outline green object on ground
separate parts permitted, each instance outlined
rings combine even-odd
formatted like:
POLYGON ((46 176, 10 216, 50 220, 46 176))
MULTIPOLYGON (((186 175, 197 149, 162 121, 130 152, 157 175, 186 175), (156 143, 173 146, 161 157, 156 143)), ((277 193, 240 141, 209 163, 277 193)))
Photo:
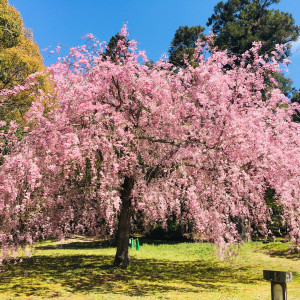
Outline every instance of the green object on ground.
POLYGON ((130 240, 130 249, 134 249, 134 241, 132 237, 130 240))
POLYGON ((136 242, 136 250, 139 251, 140 251, 139 241, 137 237, 136 242))

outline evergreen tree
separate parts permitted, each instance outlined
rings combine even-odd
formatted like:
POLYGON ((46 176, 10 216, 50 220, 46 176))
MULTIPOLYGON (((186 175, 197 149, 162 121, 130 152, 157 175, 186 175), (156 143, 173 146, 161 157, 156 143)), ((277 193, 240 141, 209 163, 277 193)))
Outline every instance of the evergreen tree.
POLYGON ((124 59, 124 55, 125 55, 120 46, 128 48, 129 44, 129 42, 126 36, 124 36, 119 33, 118 33, 111 37, 111 38, 107 46, 104 56, 107 59, 109 56, 112 61, 117 62, 122 56, 124 59))
POLYGON ((190 27, 186 26, 180 26, 177 30, 171 44, 169 51, 169 59, 171 63, 177 66, 185 67, 186 65, 184 61, 186 55, 189 61, 193 61, 193 57, 195 46, 196 41, 200 38, 202 33, 205 29, 199 25, 190 27))
MULTIPOLYGON (((295 90, 291 99, 291 101, 292 103, 296 102, 300 104, 300 89, 296 90, 295 90)), ((298 110, 296 110, 295 114, 293 116, 293 120, 294 122, 298 122, 299 124, 300 120, 300 111, 298 110)))
MULTIPOLYGON (((295 25, 294 19, 291 13, 283 12, 273 9, 269 9, 272 4, 278 4, 281 0, 227 0, 226 2, 220 1, 214 8, 214 12, 207 22, 207 26, 212 26, 213 33, 216 33, 215 44, 221 50, 227 49, 229 53, 237 54, 241 54, 248 50, 252 47, 253 42, 263 42, 262 46, 260 50, 260 54, 271 54, 272 51, 276 51, 276 44, 286 45, 283 53, 279 53, 281 62, 285 58, 291 55, 291 42, 297 40, 300 32, 300 26, 295 25)), ((290 78, 286 78, 279 73, 274 76, 280 88, 288 98, 292 98, 296 90, 293 86, 293 82, 290 78)))
POLYGON ((269 54, 275 50, 276 44, 284 44, 286 48, 282 59, 290 55, 291 42, 297 40, 300 32, 300 27, 296 25, 292 14, 273 9, 270 9, 270 5, 279 3, 279 0, 229 0, 224 3, 223 1, 219 2, 214 8, 214 12, 207 22, 207 26, 212 26, 213 33, 216 33, 215 43, 221 50, 228 49, 230 53, 241 54, 252 47, 252 43, 262 41, 263 45, 260 51, 263 54, 269 54))

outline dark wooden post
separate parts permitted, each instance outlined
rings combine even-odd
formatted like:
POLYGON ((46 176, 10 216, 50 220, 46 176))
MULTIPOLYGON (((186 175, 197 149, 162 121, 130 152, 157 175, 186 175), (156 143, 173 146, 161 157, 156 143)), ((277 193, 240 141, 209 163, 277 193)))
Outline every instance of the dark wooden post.
POLYGON ((290 272, 273 271, 267 270, 263 270, 263 275, 264 279, 271 281, 271 299, 274 300, 287 300, 287 287, 286 283, 292 281, 292 273, 290 272))

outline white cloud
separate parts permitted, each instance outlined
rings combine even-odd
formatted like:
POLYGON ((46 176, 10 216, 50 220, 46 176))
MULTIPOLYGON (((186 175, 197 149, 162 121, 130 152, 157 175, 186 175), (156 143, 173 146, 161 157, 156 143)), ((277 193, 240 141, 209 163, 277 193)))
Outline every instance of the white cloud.
POLYGON ((291 50, 292 55, 298 53, 300 53, 300 38, 298 38, 298 40, 294 42, 291 42, 292 47, 291 50))

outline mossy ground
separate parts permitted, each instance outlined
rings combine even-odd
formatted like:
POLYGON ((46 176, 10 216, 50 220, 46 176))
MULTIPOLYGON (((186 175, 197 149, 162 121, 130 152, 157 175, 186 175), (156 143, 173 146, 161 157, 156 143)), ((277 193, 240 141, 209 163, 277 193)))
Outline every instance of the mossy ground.
POLYGON ((112 266, 115 249, 105 242, 93 240, 78 236, 63 243, 47 241, 37 246, 33 256, 16 265, 8 265, 0 274, 0 299, 168 299, 262 299, 270 299, 270 283, 263 279, 263 269, 289 271, 293 271, 294 281, 288 284, 288 300, 300 299, 300 259, 299 254, 289 254, 288 249, 288 244, 276 243, 262 244, 262 242, 253 242, 244 244, 237 258, 230 261, 220 261, 214 253, 213 246, 205 243, 175 243, 140 239, 141 251, 130 250, 131 260, 130 266, 127 270, 117 269, 112 266))

